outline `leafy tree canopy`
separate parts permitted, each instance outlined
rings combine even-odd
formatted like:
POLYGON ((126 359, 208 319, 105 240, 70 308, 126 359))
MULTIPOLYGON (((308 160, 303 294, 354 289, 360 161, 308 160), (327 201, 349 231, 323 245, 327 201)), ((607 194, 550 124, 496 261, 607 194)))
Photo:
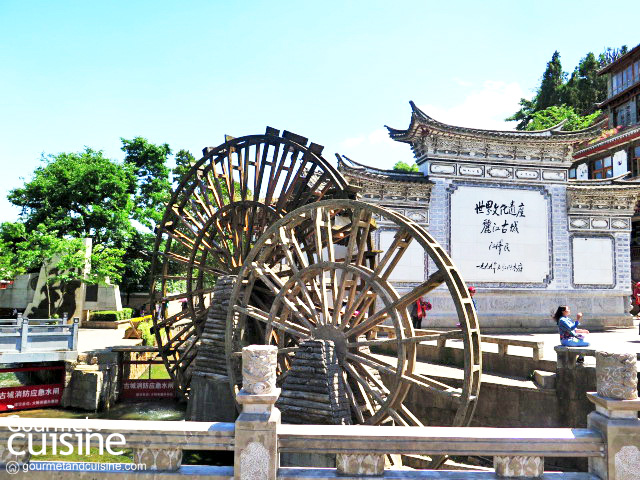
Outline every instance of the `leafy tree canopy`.
POLYGON ((176 166, 172 170, 172 179, 174 186, 177 186, 196 161, 195 157, 187 150, 182 149, 177 152, 175 156, 175 160, 176 166))
POLYGON ((153 234, 136 230, 141 225, 151 229, 159 222, 170 194, 169 169, 166 164, 171 151, 167 144, 155 145, 140 136, 130 140, 123 139, 124 162, 120 163, 104 157, 102 152, 87 148, 83 152, 43 156, 42 165, 35 170, 33 177, 22 186, 11 191, 8 197, 11 202, 22 208, 20 223, 0 225, 0 273, 11 277, 27 269, 38 270, 42 264, 39 254, 43 252, 51 253, 53 247, 33 246, 33 255, 23 249, 19 252, 24 259, 10 269, 12 259, 18 252, 18 245, 26 245, 25 241, 32 236, 46 233, 62 241, 80 240, 85 237, 91 237, 93 241, 92 277, 84 278, 88 283, 109 277, 116 282, 123 278, 123 291, 129 292, 147 288, 150 253, 153 249, 153 234))
POLYGON ((129 218, 132 214, 133 206, 131 195, 135 188, 135 179, 130 171, 117 163, 103 156, 102 152, 87 148, 82 152, 43 156, 42 165, 35 170, 32 180, 25 182, 24 186, 12 190, 8 196, 9 201, 22 208, 21 216, 26 232, 34 232, 39 225, 44 225, 50 231, 56 231, 60 236, 85 237, 92 237, 97 244, 121 245, 125 242, 131 228, 129 218))
POLYGON ((575 115, 593 120, 598 116, 592 116, 596 112, 597 104, 605 99, 607 94, 606 78, 597 75, 598 71, 627 52, 627 46, 617 49, 607 48, 597 56, 592 51, 583 57, 570 75, 563 71, 558 50, 554 53, 548 63, 535 96, 531 99, 521 98, 520 103, 520 109, 505 121, 518 121, 516 129, 521 130, 539 129, 528 126, 533 121, 535 113, 544 111, 550 107, 569 107, 573 110, 564 109, 556 110, 536 116, 536 125, 546 124, 544 119, 556 118, 560 121, 567 118, 567 126, 579 124, 586 126, 585 120, 576 120, 575 115), (558 113, 563 113, 568 116, 558 118, 558 113))
POLYGON ((171 150, 168 144, 156 145, 139 136, 131 140, 121 139, 123 144, 122 149, 126 155, 123 164, 132 168, 137 180, 134 196, 134 219, 148 228, 152 228, 161 221, 165 205, 169 198, 171 185, 169 179, 169 169, 166 163, 171 150))
POLYGON ((411 172, 417 172, 419 171, 418 167, 414 162, 412 165, 406 164, 408 163, 401 161, 399 161, 394 165, 393 170, 411 172))
POLYGON ((567 122, 562 126, 563 130, 571 131, 580 130, 588 127, 601 113, 600 109, 589 115, 582 116, 577 114, 573 107, 565 105, 559 106, 552 106, 540 111, 533 113, 530 120, 525 129, 526 130, 543 130, 554 126, 565 120, 567 122))

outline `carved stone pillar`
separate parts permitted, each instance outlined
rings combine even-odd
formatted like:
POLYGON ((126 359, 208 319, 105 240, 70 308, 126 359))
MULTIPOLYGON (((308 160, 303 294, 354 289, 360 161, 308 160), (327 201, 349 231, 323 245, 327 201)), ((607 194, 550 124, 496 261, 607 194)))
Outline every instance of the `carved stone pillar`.
POLYGON ((495 472, 498 477, 537 478, 542 476, 544 472, 544 458, 535 456, 494 456, 494 466, 495 472))
POLYGON ((640 410, 640 401, 637 394, 636 353, 624 353, 620 354, 597 352, 596 361, 597 393, 589 393, 588 397, 596 406, 596 411, 588 415, 588 427, 601 433, 605 441, 605 446, 602 457, 589 458, 589 471, 604 480, 629 480, 636 479, 640 470, 640 422, 637 415, 640 410))
POLYGON ((638 398, 637 390, 638 386, 636 364, 638 356, 634 353, 616 353, 596 352, 596 368, 597 394, 602 397, 607 397, 620 400, 633 400, 638 398))
POLYGON ((280 422, 280 412, 274 405, 281 391, 276 386, 277 346, 253 345, 243 349, 242 358, 243 387, 236 397, 243 409, 235 423, 235 439, 234 476, 236 480, 276 480, 277 470, 279 463, 277 444, 277 427, 280 422))

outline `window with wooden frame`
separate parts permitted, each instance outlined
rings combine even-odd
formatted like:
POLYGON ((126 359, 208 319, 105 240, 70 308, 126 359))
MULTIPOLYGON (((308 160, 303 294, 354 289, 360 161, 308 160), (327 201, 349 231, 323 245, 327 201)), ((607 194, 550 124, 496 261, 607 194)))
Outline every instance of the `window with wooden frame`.
POLYGON ((613 172, 612 157, 608 156, 594 161, 592 167, 592 179, 601 179, 610 178, 613 176, 613 172))
POLYGON ((631 159, 630 165, 632 166, 632 176, 636 176, 640 175, 640 144, 637 144, 630 149, 631 159))

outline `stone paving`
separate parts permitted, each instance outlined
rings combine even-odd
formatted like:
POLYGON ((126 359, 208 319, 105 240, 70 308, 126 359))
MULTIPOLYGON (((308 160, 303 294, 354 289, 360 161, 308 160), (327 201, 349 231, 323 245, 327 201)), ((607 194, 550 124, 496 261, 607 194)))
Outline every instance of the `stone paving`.
POLYGON ((94 329, 80 328, 78 334, 78 353, 100 350, 115 346, 134 346, 143 344, 141 339, 123 339, 125 329, 94 329))
MULTIPOLYGON (((590 343, 590 348, 615 353, 620 353, 631 352, 640 353, 640 341, 639 326, 640 320, 634 318, 634 327, 613 329, 602 332, 593 332, 589 334, 587 339, 590 343)), ((494 337, 519 339, 523 340, 540 341, 544 341, 544 346, 542 354, 542 359, 547 360, 556 361, 556 354, 554 347, 559 345, 559 335, 556 333, 541 333, 515 334, 488 334, 494 337)), ((509 346, 509 355, 528 356, 532 356, 532 348, 514 346, 509 346)), ((482 347, 483 351, 498 353, 498 344, 482 343, 482 347)), ((449 340, 447 344, 449 346, 455 347, 462 344, 460 340, 449 340)), ((595 365, 595 358, 587 358, 584 363, 595 365)), ((482 326, 480 329, 482 334, 482 326)))
MULTIPOLYGON (((594 332, 589 334, 587 339, 590 343, 590 348, 605 351, 618 353, 627 352, 640 353, 640 337, 638 327, 638 320, 634 320, 634 328, 623 328, 602 332, 594 332)), ((539 333, 531 334, 517 334, 491 335, 497 337, 544 341, 544 348, 542 358, 550 360, 556 360, 556 355, 554 349, 555 346, 559 345, 559 335, 556 333, 543 334, 539 333)), ((509 353, 519 355, 531 355, 531 348, 509 346, 509 353)), ((483 343, 482 346, 483 350, 497 352, 498 345, 483 343)))

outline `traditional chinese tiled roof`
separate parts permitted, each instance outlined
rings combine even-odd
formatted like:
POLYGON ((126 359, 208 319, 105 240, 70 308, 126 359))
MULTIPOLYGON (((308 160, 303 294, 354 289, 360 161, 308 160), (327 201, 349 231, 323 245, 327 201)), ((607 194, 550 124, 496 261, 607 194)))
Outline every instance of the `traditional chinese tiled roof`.
POLYGON ((361 175, 381 180, 406 182, 413 183, 423 183, 432 184, 433 182, 421 172, 412 172, 393 170, 380 169, 361 164, 343 155, 338 157, 338 168, 341 172, 345 171, 352 174, 361 175))
MULTIPOLYGON (((610 215, 621 216, 632 216, 637 210, 640 193, 640 180, 629 178, 627 173, 616 177, 607 179, 575 180, 569 180, 567 186, 567 204, 569 213, 582 215, 595 213, 600 217, 610 215)), ((601 218, 597 221, 605 221, 613 224, 617 222, 625 228, 630 228, 626 220, 626 225, 620 224, 623 220, 601 218)), ((572 226, 576 226, 580 223, 584 224, 584 219, 572 218, 570 222, 572 226)))
POLYGON ((640 123, 617 133, 587 146, 579 150, 574 153, 574 159, 578 160, 600 152, 604 152, 612 148, 631 141, 640 138, 640 123))
POLYGON ((392 139, 401 142, 412 143, 419 137, 429 133, 437 133, 449 136, 471 137, 495 140, 510 141, 524 141, 532 143, 545 142, 568 144, 572 144, 583 140, 592 138, 598 134, 605 120, 582 130, 574 131, 566 131, 562 130, 565 121, 545 130, 529 131, 515 131, 489 130, 449 125, 436 120, 426 114, 416 106, 414 102, 410 101, 412 110, 411 123, 406 130, 396 129, 386 126, 392 139))
POLYGON ((568 187, 591 188, 603 189, 601 188, 605 187, 628 188, 640 188, 640 178, 636 177, 629 177, 629 171, 616 177, 601 179, 589 179, 585 180, 573 179, 568 180, 568 187))

